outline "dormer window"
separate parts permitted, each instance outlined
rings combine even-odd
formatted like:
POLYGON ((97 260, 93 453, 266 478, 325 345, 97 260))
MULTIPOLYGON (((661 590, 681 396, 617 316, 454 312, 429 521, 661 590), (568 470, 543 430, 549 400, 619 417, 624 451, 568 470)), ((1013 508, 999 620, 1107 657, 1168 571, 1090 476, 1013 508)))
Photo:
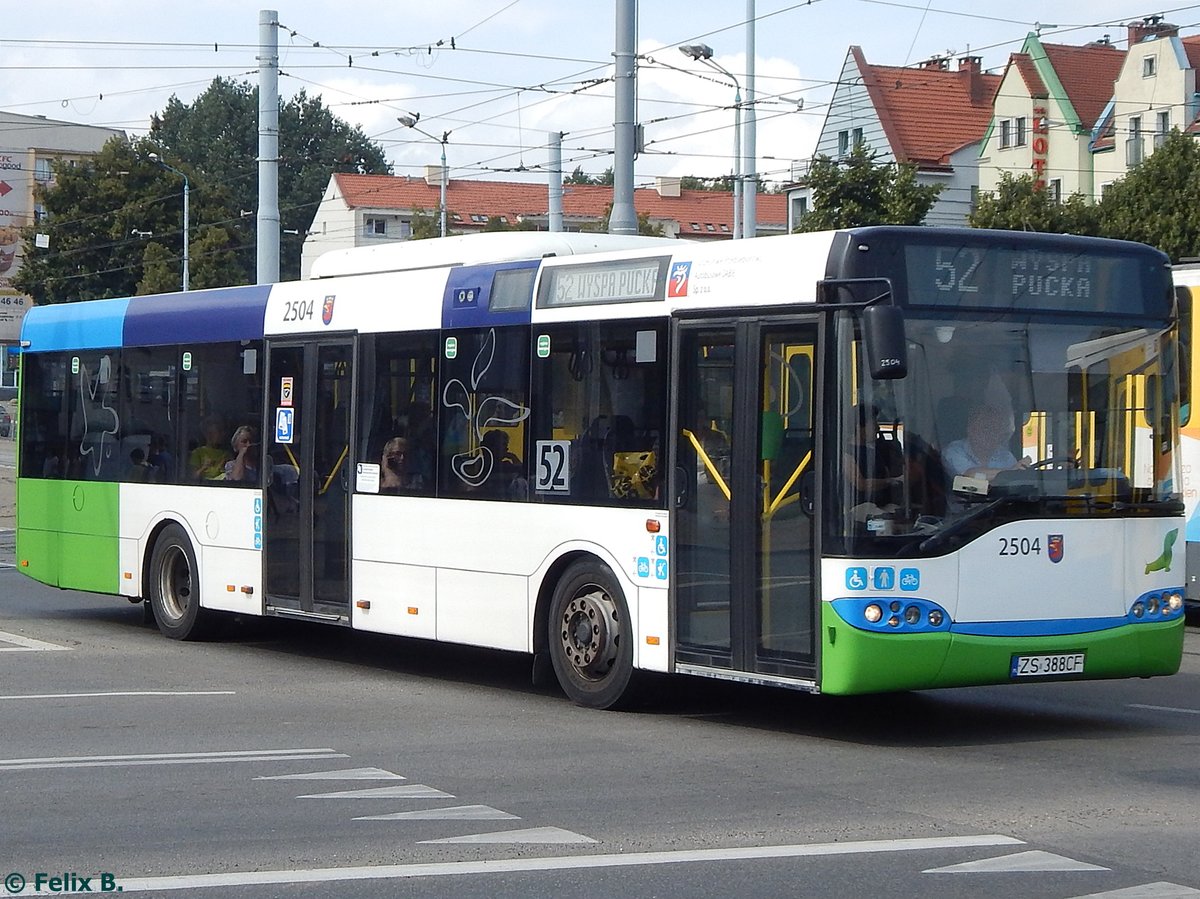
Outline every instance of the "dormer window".
POLYGON ((1155 77, 1157 72, 1157 56, 1145 56, 1142 61, 1142 74, 1144 78, 1148 78, 1155 77))

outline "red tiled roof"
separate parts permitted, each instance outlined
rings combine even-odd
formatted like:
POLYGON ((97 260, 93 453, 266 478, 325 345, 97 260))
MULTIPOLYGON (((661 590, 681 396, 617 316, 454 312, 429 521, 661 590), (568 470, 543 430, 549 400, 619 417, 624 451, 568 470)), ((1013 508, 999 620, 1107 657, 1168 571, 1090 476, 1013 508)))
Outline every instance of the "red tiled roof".
POLYGON ((1035 99, 1043 99, 1048 98, 1049 92, 1034 63, 1032 57, 1024 53, 1015 53, 1010 55, 1009 66, 1017 68, 1018 72, 1022 78, 1031 97, 1035 99))
MULTIPOLYGON (((448 224, 451 229, 481 228, 488 217, 506 217, 509 223, 516 224, 518 217, 546 217, 548 210, 548 190, 545 184, 519 182, 459 180, 450 178, 446 198, 448 224), (485 221, 473 220, 472 216, 481 216, 485 221)), ((728 192, 682 190, 680 197, 662 197, 656 189, 642 188, 634 191, 634 206, 637 214, 646 214, 653 220, 673 220, 679 223, 681 235, 732 236, 732 195, 728 192)), ((349 208, 424 210, 435 213, 440 204, 440 184, 429 185, 423 178, 402 176, 345 174, 338 173, 333 176, 339 193, 349 208)), ((567 218, 602 219, 612 201, 613 190, 610 186, 566 184, 564 188, 563 211, 567 218)), ((787 216, 786 197, 781 194, 758 194, 757 215, 760 227, 786 228, 787 216)))
POLYGON ((1042 44, 1048 59, 1079 118, 1084 129, 1091 130, 1113 96, 1113 84, 1119 75, 1126 53, 1108 44, 1092 44, 1081 46, 1042 44))
POLYGON ((950 153, 982 137, 989 123, 992 113, 991 100, 1001 81, 998 76, 967 70, 953 72, 939 69, 867 65, 859 47, 853 45, 851 49, 894 154, 899 161, 927 165, 948 164, 950 153))
POLYGON ((1181 39, 1190 67, 1194 69, 1200 69, 1200 35, 1192 35, 1181 39))

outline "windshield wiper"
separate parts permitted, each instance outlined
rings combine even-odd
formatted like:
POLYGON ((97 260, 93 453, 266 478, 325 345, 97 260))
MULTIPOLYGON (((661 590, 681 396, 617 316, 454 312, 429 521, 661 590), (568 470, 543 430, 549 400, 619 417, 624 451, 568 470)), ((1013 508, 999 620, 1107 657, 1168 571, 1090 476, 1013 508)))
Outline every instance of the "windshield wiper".
POLYGON ((925 539, 917 546, 920 552, 929 552, 939 547, 953 537, 965 530, 967 526, 1004 505, 1020 502, 1036 502, 1041 498, 1031 492, 1003 494, 976 508, 925 539))
POLYGON ((1166 499, 1138 501, 1139 502, 1116 501, 1111 504, 1110 508, 1116 511, 1139 510, 1146 510, 1161 511, 1169 513, 1182 513, 1185 508, 1183 501, 1177 498, 1168 498, 1166 499))

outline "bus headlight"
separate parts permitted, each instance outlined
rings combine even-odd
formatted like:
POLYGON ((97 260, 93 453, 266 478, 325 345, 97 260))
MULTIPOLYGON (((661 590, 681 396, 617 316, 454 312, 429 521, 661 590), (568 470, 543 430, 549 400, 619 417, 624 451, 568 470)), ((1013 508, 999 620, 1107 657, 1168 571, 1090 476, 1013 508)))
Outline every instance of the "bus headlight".
POLYGON ((1146 607, 1148 614, 1153 615, 1157 613, 1159 609, 1159 596, 1151 596, 1147 602, 1146 607))
POLYGON ((938 609, 934 609, 929 611, 928 618, 929 624, 933 627, 938 627, 942 624, 944 617, 942 612, 938 609))
POLYGON ((911 605, 904 609, 904 619, 907 624, 911 625, 915 625, 920 621, 921 611, 916 605, 911 605))
POLYGON ((1134 617, 1139 619, 1143 617, 1145 613, 1145 605, 1139 600, 1132 605, 1132 612, 1134 617))
POLYGON ((874 624, 880 622, 882 618, 883 612, 882 608, 877 604, 871 602, 864 610, 864 618, 870 623, 874 624))
POLYGON ((1164 606, 1172 613, 1177 612, 1183 607, 1183 597, 1178 593, 1169 593, 1164 599, 1164 606))

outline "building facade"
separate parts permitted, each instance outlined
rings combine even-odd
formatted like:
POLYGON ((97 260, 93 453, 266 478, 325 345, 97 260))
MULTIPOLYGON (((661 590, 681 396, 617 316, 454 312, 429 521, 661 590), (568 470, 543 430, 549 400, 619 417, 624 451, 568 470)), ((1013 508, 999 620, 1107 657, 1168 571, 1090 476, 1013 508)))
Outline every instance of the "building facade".
MULTIPOLYGON (((960 226, 967 222, 976 188, 978 145, 991 117, 992 103, 1000 78, 982 72, 980 57, 962 56, 952 71, 949 58, 934 58, 916 67, 869 65, 858 45, 849 47, 814 154, 834 159, 845 157, 856 145, 864 145, 876 153, 877 162, 914 164, 919 184, 940 184, 943 190, 924 222, 929 225, 960 226)), ((808 161, 793 170, 793 183, 788 189, 789 231, 812 205, 811 192, 805 182, 808 161)))
POLYGON ((35 187, 53 185, 53 163, 58 160, 73 162, 97 153, 111 137, 125 135, 119 130, 78 124, 0 111, 0 388, 11 389, 16 385, 16 356, 8 351, 19 341, 21 321, 32 300, 12 287, 12 279, 20 269, 24 253, 22 229, 38 221, 44 212, 36 201, 35 187))

